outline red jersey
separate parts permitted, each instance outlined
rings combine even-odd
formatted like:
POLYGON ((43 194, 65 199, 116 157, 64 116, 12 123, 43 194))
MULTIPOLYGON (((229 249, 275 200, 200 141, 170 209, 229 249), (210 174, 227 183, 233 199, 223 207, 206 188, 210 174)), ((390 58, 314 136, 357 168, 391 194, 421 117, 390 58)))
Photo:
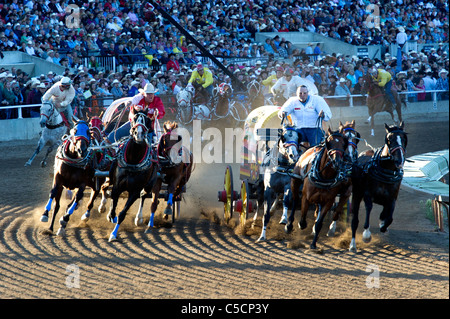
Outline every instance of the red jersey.
POLYGON ((133 97, 131 104, 132 106, 129 115, 129 119, 131 122, 133 118, 136 110, 134 106, 140 107, 144 112, 147 112, 148 116, 152 116, 156 108, 158 111, 158 117, 156 118, 160 119, 164 117, 165 113, 165 109, 163 104, 161 98, 154 96, 154 98, 152 102, 151 103, 147 103, 142 93, 139 93, 133 97))

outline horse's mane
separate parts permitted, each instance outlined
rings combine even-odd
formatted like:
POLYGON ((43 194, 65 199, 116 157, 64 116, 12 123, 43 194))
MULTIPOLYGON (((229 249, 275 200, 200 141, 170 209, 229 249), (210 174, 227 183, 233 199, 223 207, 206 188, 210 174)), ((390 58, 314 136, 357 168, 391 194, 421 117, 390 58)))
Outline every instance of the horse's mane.
POLYGON ((165 133, 170 132, 175 129, 178 128, 178 123, 174 121, 166 121, 166 123, 165 121, 163 125, 164 131, 165 133))

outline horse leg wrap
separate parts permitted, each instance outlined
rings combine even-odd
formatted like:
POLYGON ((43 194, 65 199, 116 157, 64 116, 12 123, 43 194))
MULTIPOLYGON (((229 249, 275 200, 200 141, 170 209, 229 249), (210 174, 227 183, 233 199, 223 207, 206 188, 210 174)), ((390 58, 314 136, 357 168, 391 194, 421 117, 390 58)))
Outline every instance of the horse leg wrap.
POLYGON ((155 213, 153 212, 152 211, 149 222, 148 227, 153 227, 154 225, 154 217, 155 213))
POLYGON ((67 213, 69 216, 73 214, 73 213, 76 209, 77 205, 77 202, 74 202, 69 208, 68 212, 67 213))
POLYGON ((167 203, 171 206, 173 203, 173 194, 171 193, 170 192, 167 203))
POLYGON ((52 210, 51 209, 53 198, 49 198, 49 199, 46 206, 45 207, 46 210, 48 211, 52 210))
POLYGON ((112 233, 110 234, 113 236, 115 237, 113 238, 117 238, 118 228, 119 230, 120 224, 117 223, 114 228, 112 233))

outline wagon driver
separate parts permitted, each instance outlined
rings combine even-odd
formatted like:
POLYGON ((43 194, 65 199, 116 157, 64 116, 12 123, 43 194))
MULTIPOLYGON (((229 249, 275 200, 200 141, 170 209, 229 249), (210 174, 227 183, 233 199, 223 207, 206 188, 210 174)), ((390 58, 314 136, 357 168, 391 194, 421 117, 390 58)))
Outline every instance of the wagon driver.
POLYGON ((311 147, 320 143, 324 137, 321 122, 320 120, 327 122, 332 118, 332 114, 328 105, 324 99, 317 95, 309 95, 308 86, 302 85, 297 88, 297 95, 288 99, 281 108, 278 114, 280 119, 285 118, 289 116, 295 128, 299 130, 303 137, 303 142, 308 142, 311 147))
MULTIPOLYGON (((129 117, 129 121, 124 124, 115 131, 112 131, 108 136, 108 141, 112 143, 117 141, 126 136, 130 135, 131 123, 136 112, 142 111, 146 113, 148 117, 153 118, 155 111, 157 111, 157 119, 163 118, 165 114, 165 109, 163 104, 161 98, 155 95, 156 91, 154 87, 151 83, 145 85, 144 89, 140 89, 138 94, 136 94, 128 104, 130 108, 129 117)), ((149 140, 153 142, 153 137, 155 136, 154 129, 154 123, 152 120, 152 124, 149 130, 149 140)))

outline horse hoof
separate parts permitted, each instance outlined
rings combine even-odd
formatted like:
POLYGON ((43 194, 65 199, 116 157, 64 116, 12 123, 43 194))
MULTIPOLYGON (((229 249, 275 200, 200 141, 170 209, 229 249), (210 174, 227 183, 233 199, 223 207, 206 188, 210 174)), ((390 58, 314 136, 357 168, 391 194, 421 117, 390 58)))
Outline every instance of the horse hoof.
MULTIPOLYGON (((307 226, 306 220, 305 222, 300 221, 298 224, 298 227, 302 230, 304 230, 307 226)), ((314 231, 314 228, 313 229, 314 231)))
POLYGON ((64 237, 66 233, 65 230, 65 228, 61 227, 60 227, 57 232, 56 235, 62 237, 64 237))
POLYGON ((117 237, 113 234, 111 234, 109 238, 108 242, 113 242, 117 241, 117 237))
POLYGON ((140 218, 136 217, 135 220, 135 226, 139 226, 143 224, 143 218, 140 218))
POLYGON ((42 215, 40 219, 41 222, 48 222, 48 216, 44 215, 42 215))
POLYGON ((164 210, 164 214, 167 215, 172 215, 172 209, 171 208, 167 208, 164 210))
POLYGON ((261 236, 257 239, 256 243, 258 243, 266 241, 266 236, 261 236))
POLYGON ((90 214, 86 212, 86 213, 82 215, 81 220, 84 221, 88 221, 90 217, 90 214))
POLYGON ((371 232, 368 230, 364 230, 362 237, 362 239, 364 243, 368 243, 370 242, 372 238, 371 236, 371 232))
POLYGON ((280 219, 279 224, 286 225, 288 222, 287 218, 283 216, 282 215, 281 221, 280 219))
POLYGON ((41 164, 42 169, 43 168, 47 166, 47 162, 42 161, 41 164))
POLYGON ((31 166, 31 163, 30 162, 26 162, 24 166, 26 167, 31 166))
POLYGON ((380 231, 381 233, 385 233, 387 230, 387 226, 385 225, 385 221, 380 221, 379 228, 380 226, 380 231))
POLYGON ((327 233, 327 237, 334 237, 335 233, 335 230, 331 230, 331 228, 327 233))
POLYGON ((285 233, 289 234, 290 233, 291 233, 293 228, 292 224, 286 224, 284 230, 285 228, 285 233))
POLYGON ((107 217, 107 221, 112 222, 110 223, 116 224, 117 222, 117 217, 112 218, 109 214, 107 217))
POLYGON ((146 234, 148 234, 152 232, 153 227, 149 227, 151 226, 147 227, 145 231, 143 232, 146 234))
POLYGON ((356 246, 350 246, 349 248, 349 252, 357 253, 357 251, 356 246))

